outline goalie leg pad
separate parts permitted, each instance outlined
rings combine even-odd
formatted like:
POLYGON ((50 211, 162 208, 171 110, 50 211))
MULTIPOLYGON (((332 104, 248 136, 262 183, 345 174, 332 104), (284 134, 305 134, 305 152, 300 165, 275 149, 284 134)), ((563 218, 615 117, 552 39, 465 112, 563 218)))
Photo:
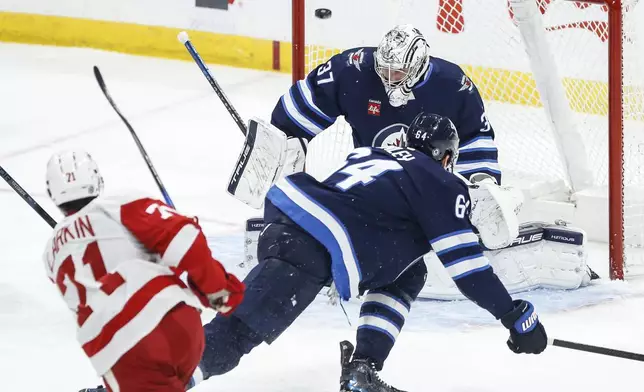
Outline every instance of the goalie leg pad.
MULTIPOLYGON (((514 293, 538 288, 559 289, 575 289, 587 285, 591 278, 591 272, 587 265, 587 253, 585 247, 585 234, 583 230, 571 227, 538 222, 522 224, 519 235, 508 248, 484 252, 498 277, 510 293, 514 293)), ((426 284, 421 293, 422 298, 451 300, 464 298, 446 272, 432 251, 424 257, 429 271, 426 284)))
POLYGON ((265 225, 263 218, 251 218, 246 221, 246 225, 244 241, 244 259, 241 266, 250 269, 258 264, 258 245, 260 233, 264 229, 265 225))
POLYGON ((266 194, 281 173, 287 158, 287 138, 284 133, 272 125, 259 119, 254 118, 249 121, 248 133, 242 150, 229 181, 227 191, 237 199, 254 208, 260 209, 263 205, 266 194))
POLYGON ((560 289, 574 289, 587 285, 590 281, 590 271, 587 266, 587 253, 585 249, 585 234, 583 230, 571 227, 534 222, 522 225, 520 234, 509 247, 500 250, 488 252, 488 257, 498 276, 510 292, 516 292, 537 288, 560 289))

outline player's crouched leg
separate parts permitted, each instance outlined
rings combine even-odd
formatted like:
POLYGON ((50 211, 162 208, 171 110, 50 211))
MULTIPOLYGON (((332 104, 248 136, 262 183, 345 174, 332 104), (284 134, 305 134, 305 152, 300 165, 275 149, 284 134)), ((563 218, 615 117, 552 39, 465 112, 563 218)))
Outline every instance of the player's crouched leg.
POLYGON ((324 247, 312 237, 291 223, 272 223, 261 233, 258 250, 260 262, 244 280, 246 287, 244 300, 229 318, 219 315, 204 327, 206 335, 206 346, 200 368, 204 378, 225 373, 237 366, 241 357, 263 342, 271 343, 292 324, 292 323, 313 300, 322 288, 331 281, 330 257, 324 247))
POLYGON ((402 329, 411 306, 424 286, 427 272, 426 263, 418 262, 401 274, 396 281, 386 286, 376 289, 369 290, 361 307, 359 327, 357 333, 355 358, 366 359, 374 365, 377 370, 381 370, 385 361, 394 345, 398 335, 402 329))
POLYGON ((121 357, 117 363, 103 377, 109 392, 129 392, 144 391, 175 392, 183 392, 200 360, 204 347, 204 339, 199 312, 195 308, 181 303, 167 313, 155 329, 121 357))

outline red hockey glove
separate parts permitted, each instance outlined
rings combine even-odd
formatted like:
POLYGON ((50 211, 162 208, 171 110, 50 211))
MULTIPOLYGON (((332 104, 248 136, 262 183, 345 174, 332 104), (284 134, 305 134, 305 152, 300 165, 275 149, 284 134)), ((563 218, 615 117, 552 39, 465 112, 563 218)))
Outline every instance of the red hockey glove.
POLYGON ((225 315, 231 314, 242 301, 244 293, 245 287, 244 283, 240 282, 234 274, 226 274, 226 287, 218 292, 207 295, 208 300, 211 308, 225 315))

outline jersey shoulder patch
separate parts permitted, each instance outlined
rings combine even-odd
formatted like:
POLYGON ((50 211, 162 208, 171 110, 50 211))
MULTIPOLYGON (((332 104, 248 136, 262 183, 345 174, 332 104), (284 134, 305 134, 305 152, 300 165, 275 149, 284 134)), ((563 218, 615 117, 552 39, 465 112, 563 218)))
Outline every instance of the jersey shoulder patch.
POLYGON ((350 69, 355 71, 362 72, 373 69, 374 65, 373 54, 376 48, 372 47, 359 47, 355 48, 349 49, 337 55, 342 64, 343 68, 350 69))
POLYGON ((470 93, 475 90, 475 86, 471 79, 467 76, 460 66, 456 64, 440 58, 433 57, 431 61, 435 64, 437 76, 439 78, 448 85, 453 87, 457 92, 466 92, 470 93))

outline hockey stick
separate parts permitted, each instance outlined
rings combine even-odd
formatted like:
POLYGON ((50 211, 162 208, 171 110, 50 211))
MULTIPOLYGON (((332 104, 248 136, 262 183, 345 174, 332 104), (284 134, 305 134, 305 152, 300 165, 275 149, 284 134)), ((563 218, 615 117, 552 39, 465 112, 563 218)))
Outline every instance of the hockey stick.
POLYGON ((14 191, 20 195, 25 202, 37 213, 53 228, 55 227, 57 223, 21 186, 6 172, 2 166, 0 166, 0 176, 11 186, 14 191))
POLYGON ((201 57, 191 42, 187 32, 183 31, 178 34, 178 39, 186 48, 194 60, 197 64, 215 92, 222 102, 244 135, 247 135, 247 128, 244 122, 225 94, 201 57))
POLYGON ((549 339, 548 344, 554 346, 575 350, 593 353, 615 357, 638 361, 644 361, 644 355, 636 353, 624 351, 602 347, 589 345, 556 339, 549 339))
POLYGON ((108 91, 104 80, 98 67, 94 66, 93 68, 96 79, 104 95, 114 110, 124 123, 130 132, 153 177, 163 196, 167 204, 173 208, 175 207, 165 187, 162 182, 140 140, 132 127, 128 121, 120 111, 108 91))

